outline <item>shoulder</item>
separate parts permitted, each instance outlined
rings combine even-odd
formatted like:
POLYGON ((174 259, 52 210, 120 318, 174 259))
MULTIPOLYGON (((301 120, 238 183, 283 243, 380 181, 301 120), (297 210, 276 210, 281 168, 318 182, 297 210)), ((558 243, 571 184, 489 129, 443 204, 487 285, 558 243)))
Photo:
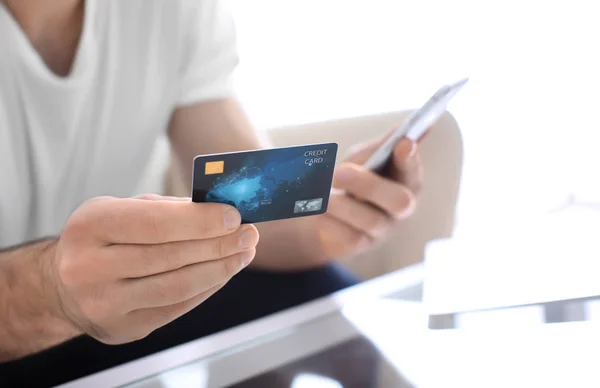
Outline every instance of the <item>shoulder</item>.
POLYGON ((93 20, 95 34, 100 41, 108 41, 115 52, 127 51, 141 57, 146 57, 154 53, 160 56, 165 56, 164 60, 171 61, 180 57, 185 49, 185 42, 188 36, 201 32, 204 24, 202 20, 211 4, 219 0, 88 0, 89 12, 94 15, 93 20))
POLYGON ((134 26, 152 25, 155 27, 177 27, 189 28, 193 25, 199 22, 207 21, 224 13, 228 13, 227 0, 95 0, 93 6, 97 9, 97 13, 99 17, 111 19, 117 19, 134 26))

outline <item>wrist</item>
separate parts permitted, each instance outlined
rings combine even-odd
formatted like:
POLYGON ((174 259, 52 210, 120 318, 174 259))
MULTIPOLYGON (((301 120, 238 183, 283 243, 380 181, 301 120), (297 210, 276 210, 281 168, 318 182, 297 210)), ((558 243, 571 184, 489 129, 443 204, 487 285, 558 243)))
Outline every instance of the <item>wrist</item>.
POLYGON ((40 307, 41 312, 54 322, 55 335, 71 338, 83 334, 73 323, 66 311, 63 300, 63 294, 60 279, 58 272, 57 257, 56 253, 58 244, 58 240, 51 240, 41 248, 39 259, 39 266, 41 293, 44 294, 43 303, 40 307))
POLYGON ((0 362, 8 361, 28 355, 53 346, 77 336, 80 332, 62 315, 56 289, 53 283, 52 264, 54 260, 55 242, 46 240, 18 247, 8 251, 0 252, 0 362))

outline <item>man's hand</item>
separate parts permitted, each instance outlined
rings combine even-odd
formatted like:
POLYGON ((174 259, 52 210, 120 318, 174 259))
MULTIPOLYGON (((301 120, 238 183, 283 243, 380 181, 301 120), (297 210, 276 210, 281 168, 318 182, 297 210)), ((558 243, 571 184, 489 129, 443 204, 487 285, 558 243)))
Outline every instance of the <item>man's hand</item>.
POLYGON ((336 169, 332 192, 327 213, 318 217, 317 223, 320 243, 327 257, 343 257, 359 253, 375 243, 383 239, 394 226, 412 215, 416 205, 416 196, 422 184, 423 171, 416 143, 404 138, 394 150, 393 157, 381 176, 361 166, 384 140, 378 139, 370 143, 357 147, 347 160, 336 169))
POLYGON ((240 226, 240 215, 233 207, 219 204, 192 204, 190 200, 155 196, 146 196, 136 199, 96 198, 84 204, 70 217, 56 246, 51 268, 51 280, 56 287, 61 316, 78 330, 108 344, 119 344, 141 339, 153 331, 189 311, 212 295, 237 273, 253 260, 259 237, 256 228, 251 225, 240 226))

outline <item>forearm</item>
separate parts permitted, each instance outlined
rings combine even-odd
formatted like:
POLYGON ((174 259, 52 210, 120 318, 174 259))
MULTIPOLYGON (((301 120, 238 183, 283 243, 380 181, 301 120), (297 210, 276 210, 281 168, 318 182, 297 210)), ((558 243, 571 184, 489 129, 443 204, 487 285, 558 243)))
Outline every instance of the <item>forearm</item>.
POLYGON ((0 362, 17 359, 53 346, 72 338, 80 334, 60 316, 60 310, 59 301, 53 286, 50 282, 51 261, 56 244, 56 240, 46 240, 6 251, 0 251, 0 362))

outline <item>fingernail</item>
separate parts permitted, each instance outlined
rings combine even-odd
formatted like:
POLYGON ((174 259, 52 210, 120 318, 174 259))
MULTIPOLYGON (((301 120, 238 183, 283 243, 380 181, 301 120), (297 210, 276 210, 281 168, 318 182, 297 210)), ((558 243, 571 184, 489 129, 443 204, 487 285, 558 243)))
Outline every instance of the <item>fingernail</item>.
POLYGON ((228 210, 225 215, 224 218, 224 224, 227 229, 234 229, 238 227, 240 225, 241 221, 241 217, 238 211, 236 210, 228 210))
POLYGON ((416 208, 416 199, 412 198, 405 209, 396 215, 397 220, 404 220, 410 217, 414 212, 416 208))
POLYGON ((354 170, 348 167, 343 167, 339 169, 338 169, 335 176, 336 181, 340 183, 347 183, 353 180, 354 176, 354 170))
POLYGON ((240 234, 238 241, 238 244, 240 248, 245 249, 250 248, 256 245, 256 234, 252 228, 249 228, 240 234))
POLYGON ((244 266, 248 266, 252 261, 255 255, 255 251, 254 250, 250 250, 242 253, 242 261, 244 265, 244 266))

